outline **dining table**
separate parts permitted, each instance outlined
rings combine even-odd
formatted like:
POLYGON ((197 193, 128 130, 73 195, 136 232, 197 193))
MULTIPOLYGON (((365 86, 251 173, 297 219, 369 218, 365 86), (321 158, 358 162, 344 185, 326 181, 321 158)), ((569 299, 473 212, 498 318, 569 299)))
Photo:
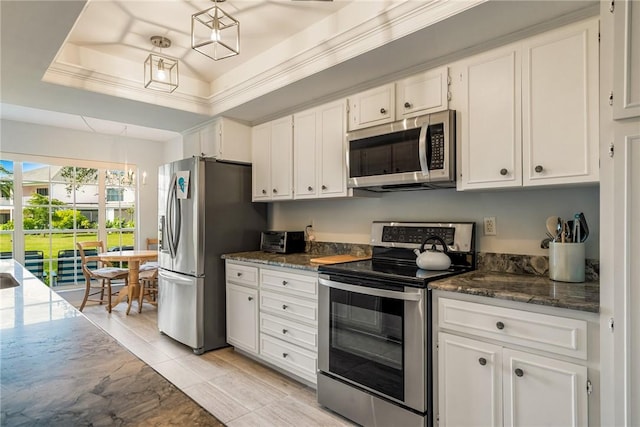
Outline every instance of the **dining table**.
MULTIPOLYGON (((100 253, 97 256, 100 260, 112 263, 117 262, 126 262, 128 265, 128 285, 122 288, 109 308, 113 308, 126 298, 128 299, 128 304, 126 314, 129 314, 133 300, 139 297, 141 291, 139 281, 140 264, 149 261, 156 261, 159 253, 155 250, 121 250, 119 251, 112 251, 100 253)), ((141 304, 141 300, 138 302, 141 304)))

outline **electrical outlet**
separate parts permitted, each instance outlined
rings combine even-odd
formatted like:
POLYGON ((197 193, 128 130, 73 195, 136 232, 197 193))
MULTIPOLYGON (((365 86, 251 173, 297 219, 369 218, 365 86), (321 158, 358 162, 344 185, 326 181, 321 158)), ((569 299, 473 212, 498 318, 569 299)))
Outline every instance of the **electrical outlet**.
POLYGON ((494 217, 485 217, 484 220, 484 235, 489 236, 495 236, 497 233, 496 218, 494 217))

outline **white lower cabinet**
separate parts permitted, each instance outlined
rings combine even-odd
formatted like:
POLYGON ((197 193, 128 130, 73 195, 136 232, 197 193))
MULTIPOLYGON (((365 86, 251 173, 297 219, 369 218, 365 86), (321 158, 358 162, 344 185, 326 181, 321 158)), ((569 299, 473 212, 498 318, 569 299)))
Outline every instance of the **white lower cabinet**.
POLYGON ((553 319, 560 329, 574 328, 570 334, 579 345, 586 348, 586 321, 530 312, 464 301, 438 298, 438 331, 437 355, 438 389, 438 419, 441 426, 588 426, 588 383, 586 355, 577 350, 573 355, 575 362, 567 360, 565 354, 551 352, 549 348, 561 342, 556 335, 544 332, 553 319), (484 325, 497 325, 498 337, 488 337, 484 325), (520 336, 519 331, 527 330, 525 322, 531 323, 529 344, 525 335, 520 336), (545 354, 538 354, 547 335, 545 354), (517 319, 518 324, 510 323, 517 319))
POLYGON ((315 385, 316 381, 318 336, 317 329, 317 273, 277 267, 265 267, 259 264, 226 260, 227 292, 227 343, 243 350, 293 376, 315 385))
POLYGON ((227 305, 226 309, 227 325, 227 342, 232 345, 254 353, 258 353, 258 290, 243 286, 238 285, 231 283, 227 283, 226 291, 227 305))
POLYGON ((502 347, 446 333, 438 333, 439 355, 438 377, 439 381, 439 413, 440 425, 461 426, 502 426, 502 347))
POLYGON ((503 385, 504 407, 504 426, 548 426, 552 425, 565 426, 587 426, 587 368, 577 364, 506 348, 503 351, 503 385))

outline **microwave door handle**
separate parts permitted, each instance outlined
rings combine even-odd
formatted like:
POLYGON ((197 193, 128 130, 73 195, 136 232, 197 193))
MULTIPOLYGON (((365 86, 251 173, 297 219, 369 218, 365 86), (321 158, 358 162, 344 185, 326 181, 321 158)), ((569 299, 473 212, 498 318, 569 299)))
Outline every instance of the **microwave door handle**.
POLYGON ((429 176, 429 172, 428 157, 430 153, 427 151, 431 150, 427 144, 427 139, 429 132, 429 124, 428 122, 422 125, 419 137, 419 158, 421 169, 422 174, 427 177, 429 176))

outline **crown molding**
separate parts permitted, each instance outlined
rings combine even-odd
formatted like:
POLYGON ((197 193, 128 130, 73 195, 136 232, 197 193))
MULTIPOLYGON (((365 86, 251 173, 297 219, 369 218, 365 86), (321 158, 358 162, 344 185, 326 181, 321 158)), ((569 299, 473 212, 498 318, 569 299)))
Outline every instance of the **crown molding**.
MULTIPOLYGON (((287 54, 286 47, 275 47, 240 67, 240 72, 235 70, 210 83, 200 82, 180 87, 173 93, 165 93, 144 88, 141 81, 94 70, 63 60, 64 56, 59 53, 44 75, 42 81, 133 100, 210 116, 221 115, 228 110, 365 53, 483 3, 488 0, 468 0, 464 1, 436 0, 425 2, 406 0, 402 2, 390 2, 375 13, 357 21, 361 14, 353 13, 358 6, 354 4, 343 9, 341 19, 353 22, 351 28, 331 34, 330 30, 338 27, 325 24, 325 32, 318 34, 317 28, 311 27, 306 30, 308 40, 319 40, 315 45, 294 54, 287 54), (201 87, 209 87, 209 93, 202 93, 201 87), (274 58, 284 58, 273 64, 274 58), (350 6, 353 14, 349 20, 350 6)), ((286 42, 288 49, 292 50, 299 35, 286 42)))

